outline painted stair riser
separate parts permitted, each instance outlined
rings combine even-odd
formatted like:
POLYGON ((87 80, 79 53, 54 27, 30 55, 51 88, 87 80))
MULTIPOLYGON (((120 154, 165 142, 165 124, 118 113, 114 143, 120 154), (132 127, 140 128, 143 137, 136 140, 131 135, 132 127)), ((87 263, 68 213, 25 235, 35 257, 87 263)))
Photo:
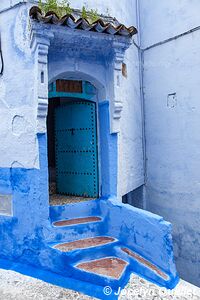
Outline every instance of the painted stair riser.
POLYGON ((114 256, 114 255, 116 252, 114 248, 115 246, 119 244, 118 240, 109 244, 101 245, 89 248, 73 250, 73 251, 66 252, 62 252, 58 250, 53 248, 53 250, 63 258, 63 264, 65 264, 68 259, 70 260, 70 264, 74 264, 79 263, 93 259, 98 259, 102 258, 106 256, 114 256))
POLYGON ((84 202, 82 203, 70 204, 63 206, 51 206, 50 209, 50 218, 52 222, 52 223, 59 220, 63 220, 67 219, 85 217, 92 216, 101 215, 100 207, 99 202, 101 200, 92 200, 90 201, 84 202))
POLYGON ((106 231, 103 225, 103 222, 96 222, 92 223, 82 224, 68 226, 62 227, 52 227, 51 231, 48 235, 48 237, 45 242, 52 242, 56 243, 63 242, 69 242, 75 240, 98 236, 103 235, 105 235, 105 231, 106 231))

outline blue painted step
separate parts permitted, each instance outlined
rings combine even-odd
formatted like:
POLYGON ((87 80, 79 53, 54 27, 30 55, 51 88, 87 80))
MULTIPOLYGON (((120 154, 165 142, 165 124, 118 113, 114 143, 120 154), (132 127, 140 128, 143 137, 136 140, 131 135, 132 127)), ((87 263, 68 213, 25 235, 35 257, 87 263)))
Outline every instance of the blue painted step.
POLYGON ((100 208, 100 201, 99 199, 97 200, 91 200, 78 203, 73 203, 61 206, 50 206, 50 219, 52 223, 59 220, 63 220, 73 218, 79 218, 91 216, 102 216, 100 208))
MULTIPOLYGON (((88 284, 91 283, 100 287, 110 286, 115 292, 119 287, 123 288, 130 278, 131 273, 134 273, 161 286, 172 288, 177 284, 178 278, 173 260, 173 255, 171 241, 171 229, 170 224, 164 221, 163 218, 152 214, 120 203, 113 198, 106 199, 102 198, 97 200, 63 206, 50 207, 50 214, 52 225, 50 229, 50 233, 46 241, 48 241, 48 249, 44 255, 50 257, 49 269, 67 278, 71 278, 82 281, 88 284), (57 249, 53 248, 56 244, 76 241, 81 239, 98 237, 105 236, 115 238, 114 242, 104 245, 98 245, 82 249, 73 249, 66 253, 62 252, 57 249), (95 264, 110 258, 127 263, 126 267, 119 278, 112 278, 104 274, 94 274, 95 264), (102 218, 93 222, 75 224, 69 220, 72 218, 87 218, 89 217, 97 217, 102 218), (63 223, 60 227, 53 225, 59 225, 54 222, 68 220, 68 224, 63 223)), ((118 298, 112 294, 108 299, 118 298)))
MULTIPOLYGON (((54 247, 57 246, 62 247, 63 243, 59 244, 57 243, 50 243, 49 246, 55 251, 57 255, 60 255, 60 257, 63 257, 63 261, 70 259, 70 264, 74 265, 74 264, 87 261, 93 259, 98 259, 103 258, 108 255, 115 255, 116 252, 114 248, 115 246, 120 244, 121 243, 117 240, 113 238, 113 241, 99 245, 91 246, 84 248, 79 247, 75 249, 68 251, 65 252, 64 250, 62 251, 54 247)), ((82 239, 81 238, 80 242, 84 240, 82 239)), ((99 237, 102 238, 102 237, 103 236, 99 237)))
MULTIPOLYGON (((85 223, 80 223, 68 225, 63 224, 63 226, 55 226, 56 223, 53 223, 52 226, 51 232, 50 232, 46 241, 55 243, 58 242, 70 242, 77 239, 81 239, 98 236, 100 235, 104 235, 105 231, 103 219, 97 216, 91 218, 95 219, 94 218, 98 219, 98 220, 85 223)), ((59 220, 56 222, 64 222, 63 220, 59 220)), ((65 221, 69 221, 73 219, 69 219, 65 221)), ((86 217, 87 219, 91 217, 86 217)))
MULTIPOLYGON (((54 256, 55 258, 55 253, 59 259, 61 268, 60 271, 62 273, 66 267, 70 265, 71 266, 66 268, 71 271, 71 276, 78 279, 78 276, 82 276, 85 271, 77 270, 76 265, 94 260, 102 259, 108 257, 112 257, 119 258, 128 263, 127 272, 127 276, 130 273, 134 273, 148 280, 150 280, 156 283, 160 281, 164 287, 165 285, 170 283, 170 277, 163 271, 144 258, 140 256, 136 253, 122 245, 118 240, 114 240, 114 241, 105 245, 101 245, 89 247, 84 249, 76 249, 66 252, 61 252, 60 250, 53 248, 56 245, 51 243, 52 251, 55 251, 54 256), (122 250, 126 249, 130 252, 127 253, 122 250)), ((99 279, 98 284, 99 282, 107 284, 109 283, 113 285, 116 289, 118 280, 110 280, 103 278, 104 279, 99 279)), ((95 280, 98 275, 93 276, 87 272, 84 276, 84 280, 94 282, 93 279, 95 276, 95 280)))

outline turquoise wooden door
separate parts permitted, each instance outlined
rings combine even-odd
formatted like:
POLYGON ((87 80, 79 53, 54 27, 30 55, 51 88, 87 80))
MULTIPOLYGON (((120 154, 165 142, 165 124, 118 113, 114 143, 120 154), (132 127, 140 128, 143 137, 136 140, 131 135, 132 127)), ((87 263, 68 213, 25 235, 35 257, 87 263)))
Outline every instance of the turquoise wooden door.
POLYGON ((68 195, 88 197, 98 197, 98 166, 97 143, 96 112, 96 105, 94 102, 84 101, 75 101, 75 100, 60 106, 55 109, 55 136, 56 158, 56 171, 57 193, 68 195))

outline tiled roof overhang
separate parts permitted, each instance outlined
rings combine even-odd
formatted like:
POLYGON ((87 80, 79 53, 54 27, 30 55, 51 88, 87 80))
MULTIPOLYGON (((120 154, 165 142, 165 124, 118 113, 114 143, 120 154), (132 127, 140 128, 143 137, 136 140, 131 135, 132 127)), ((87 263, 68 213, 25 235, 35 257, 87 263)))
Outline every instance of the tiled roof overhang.
POLYGON ((42 12, 39 7, 35 6, 33 6, 30 10, 29 14, 31 18, 40 22, 47 24, 53 24, 67 27, 73 29, 88 31, 93 31, 99 33, 104 33, 112 35, 116 35, 126 37, 131 37, 135 34, 137 33, 137 29, 133 26, 129 27, 129 28, 124 25, 119 23, 116 19, 110 18, 108 23, 105 19, 101 18, 94 22, 95 23, 90 24, 88 20, 80 17, 76 18, 75 15, 69 14, 71 15, 66 15, 61 18, 58 17, 55 12, 51 11, 47 12, 45 16, 42 13, 42 12))

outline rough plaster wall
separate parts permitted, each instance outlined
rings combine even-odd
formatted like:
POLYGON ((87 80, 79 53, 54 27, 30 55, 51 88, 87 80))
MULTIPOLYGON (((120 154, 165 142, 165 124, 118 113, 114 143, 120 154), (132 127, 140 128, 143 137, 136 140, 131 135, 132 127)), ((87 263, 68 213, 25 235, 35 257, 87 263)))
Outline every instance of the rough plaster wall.
POLYGON ((2 47, 4 62, 4 73, 2 77, 0 77, 0 115, 1 125, 0 138, 2 142, 0 149, 0 167, 11 167, 38 168, 38 149, 35 126, 36 118, 36 103, 34 99, 33 83, 34 79, 33 67, 34 63, 30 50, 29 41, 29 33, 27 9, 23 6, 1 14, 0 21, 2 43, 2 47))
MULTIPOLYGON (((144 55, 144 84, 147 163, 147 176, 146 195, 147 209, 160 215, 172 223, 175 255, 178 271, 183 278, 199 286, 200 282, 200 223, 199 212, 200 202, 199 198, 200 190, 200 138, 199 131, 200 109, 199 99, 200 89, 199 68, 200 62, 199 49, 200 30, 194 33, 148 51, 144 55), (167 101, 167 95, 176 92, 176 101, 167 101)), ((143 0, 141 4, 141 17, 143 46, 151 44, 170 37, 199 25, 199 19, 198 12, 200 8, 200 2, 196 0, 190 1, 183 0, 179 1, 166 0, 162 1, 156 0, 151 1, 143 0)))
POLYGON ((138 57, 138 53, 136 48, 133 45, 127 52, 125 62, 127 65, 128 77, 127 79, 123 78, 123 108, 121 121, 120 125, 121 125, 119 136, 119 145, 118 168, 118 178, 119 183, 118 190, 119 195, 122 196, 126 194, 140 186, 144 183, 143 157, 142 146, 143 148, 142 139, 142 125, 141 104, 140 97, 139 80, 138 57))

